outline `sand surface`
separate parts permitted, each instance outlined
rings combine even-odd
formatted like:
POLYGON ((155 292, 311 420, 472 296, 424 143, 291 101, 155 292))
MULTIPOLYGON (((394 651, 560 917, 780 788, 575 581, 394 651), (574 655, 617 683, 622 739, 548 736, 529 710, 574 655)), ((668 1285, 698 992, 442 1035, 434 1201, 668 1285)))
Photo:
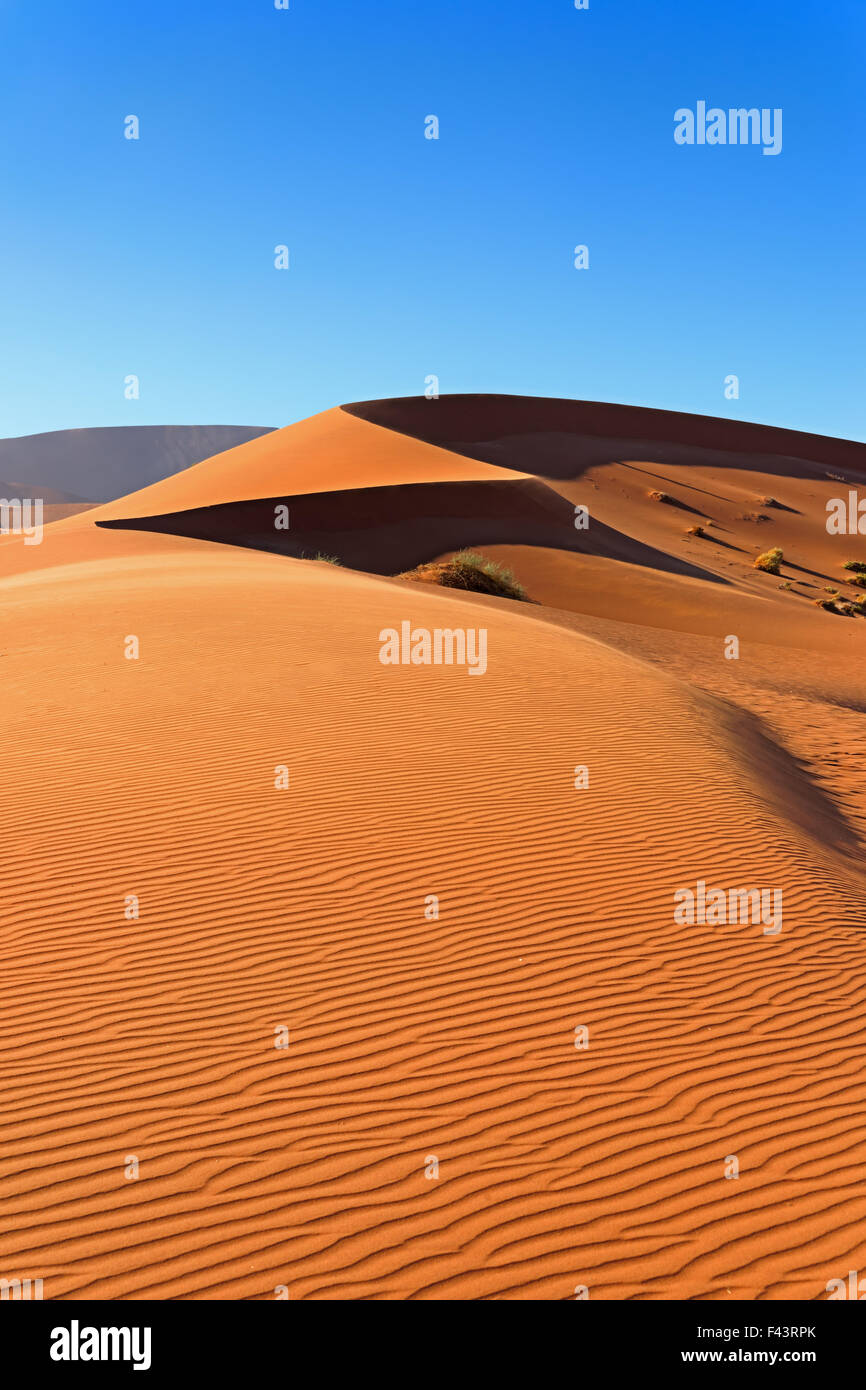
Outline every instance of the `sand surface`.
POLYGON ((866 559, 866 538, 828 536, 824 502, 866 479, 865 446, 642 411, 642 451, 613 447, 637 438, 634 411, 497 398, 446 399, 337 409, 248 443, 119 501, 53 522, 37 547, 0 537, 2 981, 0 1088, 0 1267, 5 1277, 43 1277, 46 1298, 270 1299, 283 1286, 294 1299, 571 1299, 582 1285, 597 1299, 822 1299, 828 1280, 865 1266, 866 622, 816 608, 851 558, 866 559), (405 621, 424 628, 486 628, 489 666, 480 678, 459 667, 382 666, 378 634, 405 621), (466 544, 510 565, 536 602, 527 605, 387 577, 466 544), (673 894, 697 884, 784 890, 783 926, 678 924, 673 894), (276 540, 264 518, 272 499, 297 499, 299 528, 276 540), (755 571, 754 555, 774 544, 785 550, 781 577, 755 571), (344 558, 344 568, 298 557, 319 550, 344 558), (591 508, 587 533, 572 525, 578 503, 591 508), (740 637, 739 660, 724 658, 729 636, 740 637))

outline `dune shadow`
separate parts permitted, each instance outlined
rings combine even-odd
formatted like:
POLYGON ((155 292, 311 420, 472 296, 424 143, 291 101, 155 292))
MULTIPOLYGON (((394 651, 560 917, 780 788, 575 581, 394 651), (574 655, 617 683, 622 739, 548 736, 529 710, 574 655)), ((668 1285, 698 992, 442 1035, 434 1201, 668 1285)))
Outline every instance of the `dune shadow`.
POLYGON ((650 498, 659 505, 667 505, 692 515, 700 517, 706 520, 710 520, 710 514, 688 504, 673 495, 666 494, 662 497, 650 498))
POLYGON ((862 846, 857 831, 837 804, 815 779, 807 765, 779 743, 764 719, 738 706, 716 698, 720 721, 726 724, 743 749, 750 775, 760 795, 786 819, 832 851, 843 856, 859 875, 863 877, 862 846))
POLYGON ((843 584, 845 581, 837 576, 826 574, 795 563, 784 558, 781 562, 784 568, 807 574, 817 579, 824 580, 832 583, 843 584))
POLYGON ((346 566, 376 574, 394 575, 458 549, 489 544, 521 544, 614 559, 652 569, 723 584, 729 582, 713 572, 623 534, 591 517, 587 530, 575 528, 575 508, 566 499, 536 479, 420 483, 244 500, 158 515, 106 519, 95 523, 104 528, 147 530, 263 550, 301 558, 324 554, 338 558, 346 566))
POLYGON ((740 553, 746 553, 745 548, 733 544, 722 539, 715 534, 706 531, 701 539, 709 541, 718 546, 740 553))
POLYGON ((341 409, 373 424, 478 460, 558 480, 577 478, 589 467, 624 460, 637 460, 677 466, 699 463, 704 467, 750 469, 766 474, 825 480, 828 468, 858 474, 866 482, 866 444, 742 421, 608 403, 505 395, 444 395, 435 400, 418 397, 349 403, 341 409))
POLYGON ((798 509, 783 503, 776 498, 769 500, 766 499, 762 501, 759 498, 758 505, 769 507, 770 509, 797 515, 802 515, 801 511, 798 509))

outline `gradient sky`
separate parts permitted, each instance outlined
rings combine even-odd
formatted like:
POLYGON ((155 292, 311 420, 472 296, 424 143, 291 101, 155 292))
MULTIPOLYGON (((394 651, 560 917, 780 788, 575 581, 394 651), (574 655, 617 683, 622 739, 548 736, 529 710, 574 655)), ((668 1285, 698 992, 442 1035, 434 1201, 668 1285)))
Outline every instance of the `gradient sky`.
POLYGON ((427 374, 438 374, 442 392, 488 391, 607 400, 743 418, 866 440, 866 215, 864 77, 866 6, 862 0, 824 0, 820 6, 781 0, 592 0, 586 12, 567 0, 293 0, 287 13, 265 0, 0 0, 0 437, 81 426, 160 423, 282 425, 344 401, 423 393, 427 374), (711 105, 783 108, 783 151, 775 159, 752 147, 679 147, 673 141, 673 111, 703 99, 711 105), (139 401, 124 400, 124 378, 134 372, 142 381, 139 401), (572 268, 576 243, 590 246, 590 270, 572 268), (290 246, 291 270, 274 270, 274 246, 290 246), (724 399, 724 377, 740 376, 740 400, 724 399), (122 135, 129 113, 142 121, 138 143, 122 135), (441 120, 439 142, 424 139, 424 117, 441 120))

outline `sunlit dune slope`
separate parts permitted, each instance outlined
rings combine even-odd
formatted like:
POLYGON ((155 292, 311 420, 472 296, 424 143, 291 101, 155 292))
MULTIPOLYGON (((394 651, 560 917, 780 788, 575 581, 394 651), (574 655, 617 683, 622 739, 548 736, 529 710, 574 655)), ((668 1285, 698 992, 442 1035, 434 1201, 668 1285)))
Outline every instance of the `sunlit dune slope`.
POLYGON ((417 587, 262 553, 159 536, 159 553, 134 553, 143 537, 104 532, 131 552, 22 574, 0 584, 5 774, 0 791, 4 893, 0 1164, 0 1264, 7 1275, 44 1277, 46 1297, 272 1298, 280 1285, 294 1298, 572 1297, 582 1284, 597 1298, 822 1297, 826 1279, 863 1261, 864 1021, 862 870, 818 792, 756 722, 716 698, 545 618, 545 609, 417 587), (384 667, 378 659, 380 630, 407 619, 418 626, 486 626, 489 666, 481 678, 460 667, 384 667), (673 893, 698 881, 784 888, 784 929, 676 925, 673 893), (740 1179, 724 1179, 727 1156, 739 1155, 740 1179), (574 787, 575 764, 589 768, 589 787, 574 787), (137 662, 123 656, 130 634, 141 642, 137 662), (575 1048, 576 1027, 588 1027, 589 1048, 575 1048))

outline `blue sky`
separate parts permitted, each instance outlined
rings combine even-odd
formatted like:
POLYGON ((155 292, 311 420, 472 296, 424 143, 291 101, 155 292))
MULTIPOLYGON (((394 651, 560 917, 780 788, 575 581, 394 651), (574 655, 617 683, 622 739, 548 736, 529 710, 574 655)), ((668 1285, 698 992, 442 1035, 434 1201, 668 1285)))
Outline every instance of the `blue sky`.
POLYGON ((750 0, 595 0, 582 12, 569 0, 293 0, 287 13, 268 0, 0 0, 0 436, 82 426, 161 423, 281 425, 344 401, 423 393, 427 375, 438 374, 441 392, 491 391, 608 400, 742 418, 866 440, 866 200, 863 80, 866 10, 862 0, 824 0, 821 6, 750 0), (783 108, 783 150, 776 158, 753 146, 677 146, 673 113, 700 100, 722 107, 783 108), (589 270, 574 270, 573 247, 589 245, 589 270), (274 269, 274 247, 289 245, 291 269, 274 269), (141 140, 124 139, 124 117, 139 116, 141 140), (423 138, 427 115, 440 118, 439 141, 423 138), (124 379, 140 378, 140 400, 124 399, 124 379), (738 401, 723 395, 729 373, 741 380, 738 401))

